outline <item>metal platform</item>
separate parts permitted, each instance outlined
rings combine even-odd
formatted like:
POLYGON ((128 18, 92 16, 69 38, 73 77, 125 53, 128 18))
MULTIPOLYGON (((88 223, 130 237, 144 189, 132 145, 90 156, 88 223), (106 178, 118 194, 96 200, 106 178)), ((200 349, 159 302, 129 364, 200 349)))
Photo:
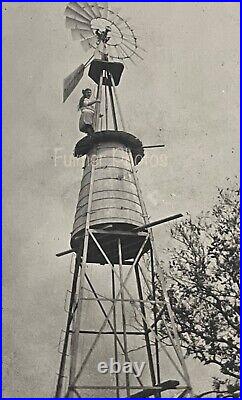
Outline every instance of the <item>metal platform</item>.
POLYGON ((79 141, 77 143, 74 150, 74 156, 78 158, 88 154, 91 150, 95 144, 106 142, 110 141, 120 143, 124 145, 130 149, 133 157, 134 163, 136 166, 141 161, 144 156, 144 151, 142 142, 137 137, 132 134, 123 131, 109 130, 105 130, 96 132, 91 135, 86 136, 79 141))
MULTIPOLYGON (((124 264, 130 265, 128 264, 132 263, 128 260, 133 260, 137 255, 139 250, 147 235, 147 233, 133 233, 129 231, 108 230, 100 229, 91 229, 91 232, 94 234, 105 253, 114 265, 119 263, 118 245, 118 240, 120 239, 123 246, 123 256, 124 264)), ((91 237, 88 246, 88 250, 87 263, 97 263, 102 265, 106 263, 106 259, 102 254, 95 243, 91 237)), ((79 235, 75 235, 72 239, 71 243, 71 247, 78 252, 82 252, 84 244, 84 230, 79 235)), ((147 242, 142 252, 142 254, 146 253, 150 248, 150 241, 147 242)))

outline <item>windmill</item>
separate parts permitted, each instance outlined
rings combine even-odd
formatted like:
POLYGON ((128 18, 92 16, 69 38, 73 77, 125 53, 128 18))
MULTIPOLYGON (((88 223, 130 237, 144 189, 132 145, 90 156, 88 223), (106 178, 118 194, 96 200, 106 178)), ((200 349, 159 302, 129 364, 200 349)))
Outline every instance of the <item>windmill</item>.
POLYGON ((71 249, 57 254, 58 257, 74 254, 73 278, 69 301, 67 323, 61 343, 61 359, 55 397, 168 397, 181 397, 191 392, 191 385, 179 340, 174 317, 167 292, 164 272, 160 265, 156 252, 152 227, 183 216, 179 214, 153 222, 149 220, 135 169, 144 156, 144 149, 157 146, 144 146, 136 136, 125 131, 124 123, 115 87, 119 85, 124 68, 124 63, 142 58, 137 38, 127 21, 109 8, 107 3, 98 3, 69 3, 65 10, 67 28, 70 29, 74 40, 79 40, 84 50, 91 51, 92 55, 86 64, 82 64, 64 80, 64 102, 68 97, 81 79, 88 66, 88 77, 96 84, 96 98, 100 100, 95 106, 94 133, 83 138, 76 144, 74 152, 75 157, 85 157, 85 162, 70 244, 71 249), (161 340, 158 327, 164 308, 168 313, 170 320, 166 327, 170 345, 168 349, 161 340), (102 374, 99 369, 100 363, 110 360, 117 366, 126 366, 112 374, 102 374), (155 281, 157 276, 161 281, 163 292, 163 300, 158 299, 155 281), (145 370, 141 377, 137 372, 137 362, 145 361, 145 370))
POLYGON ((117 12, 108 8, 108 3, 73 3, 68 4, 65 11, 66 19, 66 26, 71 32, 72 39, 79 41, 82 48, 85 52, 91 51, 93 54, 87 62, 77 67, 75 71, 70 74, 64 81, 63 102, 65 102, 82 78, 85 70, 93 58, 100 58, 104 60, 114 61, 129 62, 135 63, 134 58, 142 60, 141 52, 144 51, 138 44, 134 31, 126 20, 121 17, 117 12))

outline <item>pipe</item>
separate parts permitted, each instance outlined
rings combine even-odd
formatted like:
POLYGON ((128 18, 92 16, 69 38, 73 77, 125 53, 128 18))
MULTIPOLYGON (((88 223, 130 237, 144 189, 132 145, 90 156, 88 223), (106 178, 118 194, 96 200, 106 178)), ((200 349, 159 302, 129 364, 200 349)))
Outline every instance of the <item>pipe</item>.
POLYGON ((149 223, 139 227, 137 227, 131 230, 136 232, 143 231, 145 229, 150 228, 157 225, 167 222, 171 221, 178 218, 183 217, 183 214, 179 213, 181 214, 178 214, 162 219, 149 223))
POLYGON ((74 252, 76 252, 72 249, 68 250, 67 250, 63 252, 57 253, 56 256, 59 257, 70 254, 74 252))

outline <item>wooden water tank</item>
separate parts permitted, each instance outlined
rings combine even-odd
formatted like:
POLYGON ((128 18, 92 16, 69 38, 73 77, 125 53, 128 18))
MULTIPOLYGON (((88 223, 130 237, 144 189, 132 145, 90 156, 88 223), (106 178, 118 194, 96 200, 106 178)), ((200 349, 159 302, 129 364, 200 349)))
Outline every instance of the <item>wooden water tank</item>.
MULTIPOLYGON (((90 228, 106 231, 101 234, 100 232, 98 239, 105 251, 113 261, 117 261, 118 253, 115 251, 118 238, 121 238, 125 254, 124 255, 125 259, 135 257, 139 249, 143 239, 142 234, 134 234, 132 230, 145 224, 140 199, 139 192, 132 167, 132 163, 137 164, 143 156, 143 152, 142 143, 132 135, 125 132, 109 131, 95 133, 92 137, 86 137, 78 143, 75 152, 76 156, 88 155, 86 157, 84 169, 71 238, 71 245, 74 250, 82 250, 87 217, 89 195, 91 190, 91 195, 90 228), (93 185, 91 185, 92 175, 93 173, 93 185)), ((89 262, 102 262, 103 258, 97 250, 95 243, 89 242, 92 247, 89 252, 89 262)))

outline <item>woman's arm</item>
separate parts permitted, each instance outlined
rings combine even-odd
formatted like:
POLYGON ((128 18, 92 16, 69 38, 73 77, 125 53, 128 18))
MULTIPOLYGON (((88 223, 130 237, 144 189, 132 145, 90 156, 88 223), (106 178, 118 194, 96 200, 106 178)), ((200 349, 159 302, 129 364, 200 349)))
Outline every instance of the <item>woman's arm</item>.
POLYGON ((100 103, 100 100, 95 100, 88 102, 89 101, 85 101, 84 104, 86 106, 90 106, 97 103, 100 103))

